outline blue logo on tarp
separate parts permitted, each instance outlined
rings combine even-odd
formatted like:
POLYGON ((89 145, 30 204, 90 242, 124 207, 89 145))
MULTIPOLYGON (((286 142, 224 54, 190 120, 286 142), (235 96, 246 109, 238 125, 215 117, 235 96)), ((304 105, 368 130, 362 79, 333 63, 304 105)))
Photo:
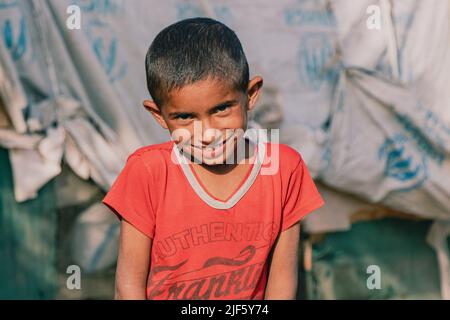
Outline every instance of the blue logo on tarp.
POLYGON ((83 12, 93 12, 101 14, 115 14, 120 13, 123 9, 123 1, 121 0, 77 0, 72 4, 78 5, 83 12))
POLYGON ((89 22, 86 31, 86 33, 91 43, 92 48, 99 62, 102 66, 107 74, 111 82, 115 81, 122 78, 126 74, 127 66, 124 60, 119 56, 118 42, 117 38, 109 25, 100 21, 94 20, 89 22))
POLYGON ((310 10, 302 8, 286 8, 284 11, 284 20, 288 26, 312 26, 321 27, 325 26, 330 27, 335 27, 337 23, 332 11, 330 10, 318 10, 316 9, 310 10))
MULTIPOLYGON (((177 16, 177 20, 180 20, 197 17, 204 17, 208 14, 200 6, 194 3, 187 2, 185 3, 177 3, 176 6, 177 16)), ((225 5, 213 4, 211 8, 215 17, 214 18, 226 24, 231 24, 232 22, 233 16, 229 7, 225 5)))
POLYGON ((339 74, 337 67, 331 65, 332 60, 336 53, 329 36, 323 33, 307 33, 300 39, 300 46, 297 57, 297 66, 300 79, 303 85, 315 91, 319 90, 324 83, 328 83, 332 84, 336 82, 339 74))
POLYGON ((26 24, 25 19, 26 18, 22 17, 19 24, 18 28, 15 28, 12 21, 9 19, 6 20, 3 25, 3 37, 6 48, 8 48, 11 54, 12 58, 16 61, 20 59, 25 53, 27 48, 26 29, 26 24), (18 29, 17 33, 15 31, 18 29))
POLYGON ((0 10, 9 8, 17 6, 17 0, 4 0, 0 1, 0 10))
POLYGON ((419 187, 427 178, 427 161, 426 156, 415 148, 405 136, 401 134, 397 134, 397 135, 387 138, 381 147, 380 147, 378 155, 380 160, 386 160, 384 174, 386 176, 406 183, 404 190, 419 187))

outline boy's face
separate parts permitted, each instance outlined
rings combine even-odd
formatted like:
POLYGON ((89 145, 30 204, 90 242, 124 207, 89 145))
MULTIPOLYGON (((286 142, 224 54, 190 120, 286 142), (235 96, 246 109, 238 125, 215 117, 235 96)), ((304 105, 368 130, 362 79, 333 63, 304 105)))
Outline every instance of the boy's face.
POLYGON ((242 135, 247 128, 247 112, 253 109, 259 94, 263 81, 261 77, 255 77, 249 83, 246 93, 232 88, 227 82, 218 80, 202 80, 171 91, 164 105, 160 108, 152 101, 148 100, 144 101, 144 105, 152 114, 162 127, 169 130, 174 141, 181 143, 184 152, 193 155, 196 160, 207 165, 214 165, 223 164, 236 150, 236 146, 242 135))

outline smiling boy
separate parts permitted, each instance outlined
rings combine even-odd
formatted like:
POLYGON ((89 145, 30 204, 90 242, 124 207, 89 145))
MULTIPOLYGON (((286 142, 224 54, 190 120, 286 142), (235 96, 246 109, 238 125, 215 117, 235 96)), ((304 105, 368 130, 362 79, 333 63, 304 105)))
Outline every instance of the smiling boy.
POLYGON ((254 136, 247 131, 248 113, 254 108, 264 80, 258 75, 250 80, 248 64, 240 42, 234 32, 220 22, 205 17, 180 21, 162 30, 152 42, 146 57, 147 84, 152 99, 143 103, 159 124, 170 132, 172 140, 139 149, 129 157, 123 170, 103 201, 121 220, 121 233, 116 278, 116 299, 296 299, 300 221, 304 216, 324 204, 299 153, 286 145, 269 142, 254 136))

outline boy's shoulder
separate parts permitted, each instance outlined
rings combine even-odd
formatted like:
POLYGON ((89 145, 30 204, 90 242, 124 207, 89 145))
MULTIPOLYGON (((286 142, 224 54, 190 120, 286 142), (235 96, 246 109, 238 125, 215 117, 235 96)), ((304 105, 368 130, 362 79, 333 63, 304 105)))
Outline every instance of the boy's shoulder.
POLYGON ((295 149, 287 144, 279 143, 278 145, 280 149, 280 155, 287 161, 291 161, 297 163, 302 160, 301 154, 295 149))
POLYGON ((268 148, 267 153, 268 158, 273 159, 274 157, 278 157, 280 166, 283 167, 289 171, 295 170, 303 161, 301 154, 297 150, 290 146, 286 144, 280 143, 274 143, 268 142, 267 144, 268 148))
POLYGON ((173 146, 174 141, 171 140, 164 142, 150 145, 139 148, 128 157, 128 161, 139 158, 148 166, 152 166, 159 165, 166 163, 166 159, 170 156, 173 146))
POLYGON ((172 140, 156 144, 154 144, 142 147, 138 149, 130 155, 130 157, 137 156, 145 156, 149 154, 150 153, 157 153, 171 151, 174 143, 172 140))

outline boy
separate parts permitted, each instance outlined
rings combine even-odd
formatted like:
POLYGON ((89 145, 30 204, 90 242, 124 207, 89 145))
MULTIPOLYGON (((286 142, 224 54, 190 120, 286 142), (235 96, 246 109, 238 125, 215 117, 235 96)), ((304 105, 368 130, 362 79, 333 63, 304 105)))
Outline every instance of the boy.
POLYGON ((104 201, 121 219, 120 245, 116 277, 116 299, 296 299, 300 220, 307 214, 321 206, 323 202, 300 155, 287 145, 257 140, 247 130, 247 113, 253 109, 263 84, 262 78, 258 76, 250 80, 247 61, 239 40, 233 31, 221 23, 207 18, 195 18, 178 22, 161 31, 150 46, 146 59, 147 86, 153 100, 144 100, 144 105, 163 128, 168 129, 172 136, 171 141, 142 148, 132 154, 104 201), (274 170, 268 170, 266 165, 270 158, 280 165, 274 170))

